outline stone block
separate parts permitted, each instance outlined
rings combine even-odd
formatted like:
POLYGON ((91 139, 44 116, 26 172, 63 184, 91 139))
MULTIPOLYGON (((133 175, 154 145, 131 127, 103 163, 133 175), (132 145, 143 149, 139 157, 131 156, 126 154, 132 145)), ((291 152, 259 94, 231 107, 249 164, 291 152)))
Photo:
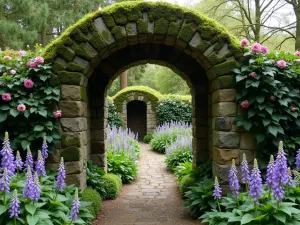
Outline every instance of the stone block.
POLYGON ((225 149, 213 148, 213 160, 217 163, 223 165, 231 165, 232 163, 232 159, 235 159, 236 164, 239 164, 240 162, 240 150, 236 149, 225 149))
POLYGON ((113 36, 109 30, 101 17, 98 17, 98 18, 94 20, 94 22, 95 26, 99 33, 102 37, 106 44, 110 45, 111 44, 115 42, 115 40, 113 36))
POLYGON ((99 130, 92 130, 93 134, 93 140, 102 141, 107 139, 107 136, 106 129, 103 129, 99 130))
POLYGON ((58 149, 54 149, 54 151, 50 154, 49 155, 46 161, 46 162, 50 162, 48 163, 52 162, 59 163, 60 161, 60 150, 58 149))
POLYGON ((62 134, 61 143, 62 147, 64 148, 73 146, 80 147, 86 145, 87 145, 87 131, 83 131, 81 132, 66 132, 62 134))
POLYGON ((212 106, 212 116, 218 117, 219 116, 236 116, 237 112, 237 108, 236 103, 232 102, 221 102, 219 103, 214 103, 212 106))
POLYGON ((218 131, 214 131, 213 134, 213 145, 214 147, 218 147, 224 149, 239 149, 240 145, 240 134, 236 132, 228 132, 218 131))
POLYGON ((227 117, 216 117, 218 118, 214 118, 215 123, 214 128, 215 126, 215 130, 220 131, 230 131, 232 127, 231 124, 231 118, 227 117))
POLYGON ((234 102, 236 98, 236 89, 220 89, 222 90, 217 90, 212 93, 212 103, 223 102, 234 102))
POLYGON ((91 154, 103 154, 105 152, 106 146, 106 141, 91 141, 91 154))
POLYGON ((247 133, 242 133, 241 136, 241 149, 250 150, 255 150, 256 148, 256 143, 255 139, 251 134, 247 133))
POLYGON ((85 163, 86 165, 87 161, 88 160, 84 159, 79 161, 66 162, 65 165, 66 173, 67 175, 72 174, 79 174, 83 172, 84 168, 86 168, 85 163))
POLYGON ((67 118, 82 117, 86 117, 87 115, 87 104, 83 102, 79 101, 60 101, 59 105, 61 110, 62 110, 63 114, 63 118, 67 118))
POLYGON ((102 153, 104 154, 91 154, 90 156, 90 160, 95 164, 106 170, 107 168, 107 157, 106 153, 102 153))
POLYGON ((80 101, 87 101, 87 95, 86 90, 84 87, 73 85, 61 85, 61 96, 62 100, 80 101))
POLYGON ((229 173, 231 166, 232 165, 221 165, 215 162, 214 161, 212 167, 213 177, 217 176, 219 180, 220 185, 221 184, 225 184, 228 183, 229 177, 229 173))
POLYGON ((249 163, 253 163, 255 156, 255 150, 240 150, 240 159, 242 162, 243 156, 244 153, 246 156, 247 162, 249 163))
POLYGON ((65 180, 68 185, 73 184, 77 186, 81 189, 83 190, 86 186, 86 184, 87 176, 86 171, 81 172, 83 173, 77 174, 71 174, 66 176, 66 180, 65 180))
POLYGON ((193 137, 198 138, 207 138, 208 136, 208 127, 198 126, 199 127, 194 127, 192 128, 193 132, 193 137))
POLYGON ((87 129, 87 118, 81 117, 77 117, 79 118, 61 118, 60 121, 62 129, 65 132, 75 132, 86 131, 87 129))

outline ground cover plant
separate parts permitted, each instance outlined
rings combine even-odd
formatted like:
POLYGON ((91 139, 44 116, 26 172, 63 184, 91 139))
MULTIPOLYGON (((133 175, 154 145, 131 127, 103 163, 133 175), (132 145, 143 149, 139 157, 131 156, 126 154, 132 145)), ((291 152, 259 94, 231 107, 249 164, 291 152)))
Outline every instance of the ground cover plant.
POLYGON ((182 135, 187 135, 192 133, 191 125, 186 123, 180 122, 172 122, 170 123, 166 123, 157 127, 154 131, 153 134, 152 139, 150 142, 150 144, 153 150, 163 153, 165 153, 167 146, 169 145, 176 140, 177 136, 182 135))
POLYGON ((137 161, 140 151, 140 146, 137 140, 137 136, 132 132, 128 129, 124 130, 115 126, 111 127, 109 126, 107 131, 108 135, 108 147, 107 158, 108 172, 115 174, 121 177, 122 181, 125 183, 130 183, 136 178, 137 174, 137 161))
POLYGON ((90 221, 93 217, 86 206, 90 206, 92 203, 80 201, 79 196, 78 189, 73 186, 67 186, 65 182, 66 174, 63 157, 61 160, 57 174, 46 174, 45 165, 45 160, 48 155, 48 149, 43 148, 43 152, 39 151, 37 159, 34 159, 29 148, 27 150, 26 160, 24 162, 19 153, 15 153, 12 149, 9 140, 8 133, 6 133, 2 148, 0 152, 1 158, 0 198, 0 224, 7 225, 19 225, 23 224, 27 225, 46 224, 60 225, 75 224, 90 224, 90 221))
POLYGON ((118 112, 116 107, 112 99, 110 98, 108 98, 108 123, 111 127, 116 126, 117 128, 122 127, 123 121, 122 114, 119 112, 118 112))

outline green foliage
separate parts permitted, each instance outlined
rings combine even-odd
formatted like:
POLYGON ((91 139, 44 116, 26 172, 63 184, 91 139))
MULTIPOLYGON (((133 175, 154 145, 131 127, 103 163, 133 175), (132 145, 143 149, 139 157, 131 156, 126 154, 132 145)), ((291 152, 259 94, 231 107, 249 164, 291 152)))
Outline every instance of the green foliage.
POLYGON ((193 170, 192 169, 191 175, 196 181, 197 182, 201 181, 202 179, 206 177, 210 179, 212 178, 212 160, 208 160, 207 162, 201 164, 193 170))
POLYGON ((184 176, 189 175, 192 171, 192 162, 187 161, 183 163, 179 163, 179 165, 174 168, 173 171, 175 175, 176 176, 178 181, 182 181, 181 180, 184 176))
POLYGON ((26 52, 24 56, 19 56, 19 52, 8 51, 0 52, 0 74, 4 74, 0 79, 0 94, 9 93, 11 97, 11 100, 7 101, 2 100, 0 108, 0 129, 3 130, 8 131, 12 140, 12 145, 13 149, 25 149, 29 145, 33 149, 39 149, 45 135, 50 148, 52 149, 60 138, 60 134, 58 129, 59 125, 58 120, 53 117, 53 113, 55 110, 54 106, 59 102, 60 92, 59 86, 51 83, 51 64, 38 63, 36 68, 31 68, 26 64, 31 60, 32 62, 39 52, 39 47, 36 53, 29 51, 26 52), (34 84, 32 88, 26 88, 23 82, 27 79, 33 80, 34 84), (22 112, 18 110, 18 104, 25 104, 26 110, 22 112), (10 56, 11 60, 4 59, 4 56, 10 56), (16 72, 13 76, 11 73, 12 70, 16 72))
POLYGON ((191 216, 195 218, 199 218, 203 213, 211 208, 211 207, 217 205, 214 201, 212 190, 213 190, 213 180, 205 177, 202 181, 196 183, 196 185, 186 192, 184 196, 187 200, 187 201, 184 205, 185 208, 189 208, 191 216))
POLYGON ((93 164, 89 162, 87 164, 87 185, 98 192, 102 198, 103 199, 105 199, 106 194, 105 185, 104 186, 105 180, 101 178, 105 175, 105 171, 98 166, 93 164))
POLYGON ((122 186, 122 181, 120 177, 114 174, 107 173, 109 174, 106 174, 101 178, 105 181, 103 186, 106 192, 105 196, 101 197, 104 199, 115 199, 119 194, 121 190, 122 186))
POLYGON ((169 96, 171 97, 163 98, 161 99, 158 104, 156 112, 157 119, 157 123, 160 125, 164 123, 166 123, 174 121, 180 121, 188 123, 191 123, 192 119, 192 106, 190 102, 187 103, 178 96, 169 96))
POLYGON ((149 143, 152 139, 153 138, 152 134, 148 134, 144 136, 143 140, 145 143, 149 143))
POLYGON ((183 198, 185 198, 185 193, 190 190, 191 187, 195 185, 195 179, 189 174, 183 176, 179 183, 180 193, 183 198))
POLYGON ((122 113, 118 112, 116 107, 112 100, 109 97, 108 99, 108 124, 111 126, 122 127, 123 123, 122 113))
POLYGON ((174 169, 182 163, 188 162, 192 162, 193 157, 192 152, 192 148, 191 150, 190 146, 182 148, 179 146, 171 153, 167 153, 166 155, 165 162, 168 168, 172 170, 174 169))
POLYGON ((283 140, 286 144, 286 150, 289 154, 289 162, 292 163, 296 149, 300 147, 300 139, 298 134, 300 130, 300 125, 299 108, 300 110, 299 73, 300 69, 299 64, 299 58, 289 53, 282 52, 278 53, 276 52, 265 55, 261 53, 257 54, 251 52, 247 52, 243 63, 240 68, 233 69, 236 75, 237 91, 237 102, 240 104, 245 101, 249 102, 249 108, 244 109, 243 115, 237 117, 236 122, 237 126, 241 127, 253 134, 259 147, 260 158, 267 159, 269 154, 273 154, 279 140, 283 140), (280 60, 286 60, 287 66, 283 68, 279 68, 276 63, 280 60), (255 79, 251 75, 252 71, 256 73, 255 79))
POLYGON ((95 190, 91 188, 85 188, 82 194, 81 200, 83 201, 90 202, 93 204, 87 207, 90 213, 95 217, 99 214, 98 213, 102 206, 102 200, 100 194, 95 190))

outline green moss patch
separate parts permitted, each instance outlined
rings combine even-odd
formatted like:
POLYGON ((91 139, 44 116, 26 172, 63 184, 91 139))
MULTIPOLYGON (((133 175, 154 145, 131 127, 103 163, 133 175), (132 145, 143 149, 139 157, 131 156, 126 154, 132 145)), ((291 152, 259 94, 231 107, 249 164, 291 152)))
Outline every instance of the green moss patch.
POLYGON ((73 146, 69 147, 68 147, 61 150, 60 155, 62 157, 63 157, 65 162, 70 161, 79 161, 80 159, 80 148, 73 146))

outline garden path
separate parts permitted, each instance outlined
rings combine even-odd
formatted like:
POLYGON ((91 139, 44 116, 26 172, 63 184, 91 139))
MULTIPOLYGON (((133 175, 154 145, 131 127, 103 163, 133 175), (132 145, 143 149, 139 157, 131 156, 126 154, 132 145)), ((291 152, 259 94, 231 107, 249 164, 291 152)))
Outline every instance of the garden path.
POLYGON ((151 150, 150 145, 146 144, 141 144, 141 154, 139 164, 139 174, 136 180, 131 184, 122 186, 124 187, 119 197, 115 200, 104 201, 102 210, 93 224, 96 225, 194 225, 196 224, 201 225, 200 221, 194 220, 190 218, 188 210, 182 209, 184 202, 180 197, 178 185, 176 184, 174 175, 166 168, 164 161, 165 156, 151 150))

